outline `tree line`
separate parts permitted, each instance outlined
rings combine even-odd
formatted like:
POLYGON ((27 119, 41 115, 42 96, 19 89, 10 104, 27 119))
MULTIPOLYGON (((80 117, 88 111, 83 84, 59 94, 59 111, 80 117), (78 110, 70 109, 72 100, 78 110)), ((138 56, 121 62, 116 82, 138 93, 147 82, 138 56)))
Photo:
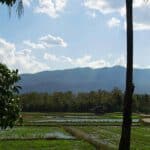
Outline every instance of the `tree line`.
MULTIPOLYGON (((110 92, 101 90, 88 92, 87 93, 83 92, 79 93, 72 93, 71 91, 65 92, 55 92, 51 94, 45 93, 29 93, 20 95, 20 101, 22 109, 22 111, 29 112, 92 112, 93 108, 97 107, 98 106, 103 106, 105 112, 121 112, 123 108, 123 95, 122 91, 116 88, 110 92)), ((146 113, 150 113, 150 95, 145 94, 141 95, 137 94, 133 96, 133 111, 136 112, 146 113)))

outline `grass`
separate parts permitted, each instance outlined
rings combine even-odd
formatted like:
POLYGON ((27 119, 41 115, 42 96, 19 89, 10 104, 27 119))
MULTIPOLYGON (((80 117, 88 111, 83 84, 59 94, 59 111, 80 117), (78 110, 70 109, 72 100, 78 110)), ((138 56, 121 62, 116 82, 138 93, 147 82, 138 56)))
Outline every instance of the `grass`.
MULTIPOLYGON (((104 143, 106 143, 111 146, 115 147, 117 150, 117 145, 118 147, 120 137, 121 129, 120 127, 110 127, 104 126, 106 127, 100 127, 97 126, 93 127, 80 127, 78 128, 84 131, 89 134, 95 138, 100 140, 104 143)), ((149 150, 150 148, 150 127, 134 127, 132 128, 131 145, 131 149, 134 150, 149 150)))
POLYGON ((89 150, 95 150, 95 148, 93 146, 86 142, 82 141, 77 141, 79 140, 74 141, 60 140, 42 141, 42 140, 40 141, 16 141, 18 142, 10 141, 1 141, 0 144, 0 150, 21 150, 19 149, 24 150, 86 150, 84 149, 89 150))
POLYGON ((84 150, 85 147, 88 150, 94 150, 94 147, 88 143, 84 141, 80 140, 71 140, 73 137, 62 128, 54 127, 28 127, 24 126, 26 127, 16 127, 12 129, 8 129, 3 131, 0 131, 0 140, 1 138, 0 145, 0 150, 42 150, 64 150, 68 149, 69 150, 84 150), (55 136, 55 133, 58 133, 58 138, 60 135, 60 138, 68 138, 65 140, 59 139, 60 140, 53 139, 55 140, 33 140, 35 141, 27 140, 21 140, 23 138, 44 138, 46 134, 51 134, 55 136), (19 138, 20 140, 14 140, 15 138, 19 138), (7 141, 7 139, 12 139, 11 141, 7 141), (69 140, 66 140, 70 137, 72 138, 69 140), (2 141, 2 139, 6 139, 6 141, 2 141))
POLYGON ((62 137, 67 138, 68 136, 68 139, 70 135, 61 128, 55 127, 16 127, 12 129, 8 129, 0 132, 0 139, 5 139, 10 138, 8 139, 19 138, 42 138, 50 136, 55 137, 57 136, 59 139, 59 137, 62 138, 62 137))

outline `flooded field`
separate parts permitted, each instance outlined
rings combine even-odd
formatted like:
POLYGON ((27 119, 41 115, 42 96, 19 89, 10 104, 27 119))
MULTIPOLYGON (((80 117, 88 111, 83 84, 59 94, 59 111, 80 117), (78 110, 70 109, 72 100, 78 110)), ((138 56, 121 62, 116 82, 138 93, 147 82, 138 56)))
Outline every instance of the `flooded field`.
MULTIPOLYGON (((61 124, 66 125, 74 125, 72 124, 76 125, 81 124, 86 125, 90 125, 94 124, 94 125, 98 124, 102 124, 106 125, 108 124, 121 125, 122 121, 122 117, 121 113, 108 114, 102 115, 87 114, 82 113, 75 115, 75 113, 56 113, 58 114, 52 113, 46 114, 40 113, 37 115, 29 113, 25 113, 24 115, 23 113, 24 119, 24 123, 27 124, 38 124, 55 125, 61 124)), ((139 124, 140 118, 137 114, 135 114, 132 120, 134 124, 139 124)))
MULTIPOLYGON (((118 145, 121 131, 122 115, 121 113, 112 113, 101 115, 96 115, 89 113, 31 113, 23 113, 23 126, 17 126, 12 129, 0 130, 0 150, 20 150, 20 147, 23 147, 22 150, 27 150, 31 149, 38 150, 47 150, 51 149, 58 150, 84 150, 85 148, 88 150, 94 150, 95 144, 99 142, 112 148, 117 150, 118 145), (74 135, 67 129, 68 127, 74 130, 74 135), (97 142, 90 142, 95 141, 97 142), (81 133, 81 138, 80 136, 81 133)), ((148 126, 143 126, 140 121, 142 117, 138 114, 133 114, 132 141, 132 150, 137 150, 141 146, 140 150, 150 150, 150 143, 149 139, 150 127, 148 126)))
MULTIPOLYGON (((84 116, 83 118, 79 118, 79 120, 77 117, 73 118, 74 117, 70 118, 72 117, 68 118, 62 117, 46 117, 49 119, 42 119, 44 120, 40 119, 42 120, 31 121, 29 122, 36 123, 45 123, 43 122, 47 123, 45 122, 61 123, 69 123, 67 122, 76 123, 93 123, 91 122, 96 123, 102 122, 103 124, 103 122, 108 123, 106 122, 111 123, 117 123, 115 122, 121 123, 122 121, 122 119, 102 119, 98 118, 100 119, 89 118, 88 119, 86 115, 84 119, 84 116)), ((139 119, 133 119, 132 122, 134 123, 138 123, 139 121, 139 119)))

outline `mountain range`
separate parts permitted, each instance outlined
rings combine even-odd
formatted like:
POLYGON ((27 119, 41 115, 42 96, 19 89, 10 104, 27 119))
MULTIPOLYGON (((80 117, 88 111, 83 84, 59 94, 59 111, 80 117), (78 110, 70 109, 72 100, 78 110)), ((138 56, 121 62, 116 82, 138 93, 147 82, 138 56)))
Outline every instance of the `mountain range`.
MULTIPOLYGON (((115 87, 117 87, 122 90, 124 90, 125 86, 125 77, 126 69, 123 67, 119 66, 116 66, 112 67, 108 67, 96 69, 86 68, 79 68, 62 70, 50 71, 46 71, 33 74, 23 74, 21 75, 21 79, 18 84, 22 87, 21 93, 38 92, 42 93, 46 92, 50 93, 58 91, 66 92, 64 91, 81 92, 86 92, 94 90, 98 90, 100 89, 110 91, 115 87)), ((150 93, 150 69, 134 69, 134 75, 135 93, 150 93)))

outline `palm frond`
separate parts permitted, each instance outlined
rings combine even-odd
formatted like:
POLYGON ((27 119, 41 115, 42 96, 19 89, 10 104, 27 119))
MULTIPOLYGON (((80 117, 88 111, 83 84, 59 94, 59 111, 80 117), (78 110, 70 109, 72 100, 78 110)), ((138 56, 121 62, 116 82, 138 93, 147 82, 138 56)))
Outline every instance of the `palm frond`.
POLYGON ((23 2, 22 0, 19 0, 17 6, 17 11, 18 17, 22 17, 20 16, 22 15, 24 11, 23 2))
POLYGON ((17 10, 16 11, 18 15, 18 17, 21 17, 22 13, 23 15, 24 10, 23 5, 23 1, 21 0, 0 0, 0 3, 8 6, 9 10, 9 15, 11 15, 11 8, 15 5, 17 5, 17 10))

